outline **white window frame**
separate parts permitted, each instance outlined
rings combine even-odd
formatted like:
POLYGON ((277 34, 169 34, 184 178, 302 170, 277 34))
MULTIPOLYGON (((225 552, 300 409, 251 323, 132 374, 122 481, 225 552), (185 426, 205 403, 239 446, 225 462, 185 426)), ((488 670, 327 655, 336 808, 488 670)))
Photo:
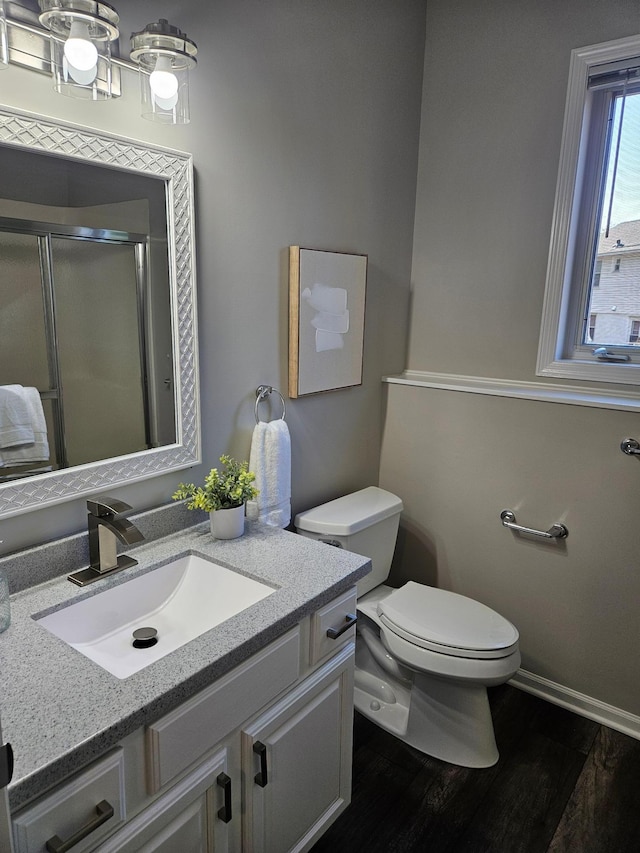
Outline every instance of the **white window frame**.
MULTIPOLYGON (((593 184, 593 173, 588 172, 585 154, 587 139, 589 95, 587 89, 589 76, 595 71, 595 66, 640 57, 640 35, 572 50, 554 211, 536 372, 538 376, 612 383, 640 385, 640 360, 624 364, 597 361, 588 345, 574 351, 573 342, 575 338, 584 283, 588 278, 588 266, 593 261, 589 256, 588 236, 577 227, 578 214, 582 212, 580 193, 585 183, 593 184)), ((594 220, 597 211, 592 203, 594 220)), ((615 352, 620 350, 619 346, 610 348, 615 352)))

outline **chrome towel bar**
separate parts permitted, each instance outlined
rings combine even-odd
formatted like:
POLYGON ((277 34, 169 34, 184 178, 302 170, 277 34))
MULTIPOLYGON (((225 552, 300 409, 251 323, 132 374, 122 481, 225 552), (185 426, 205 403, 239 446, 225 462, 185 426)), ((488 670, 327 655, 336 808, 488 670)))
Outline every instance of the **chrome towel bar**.
POLYGON ((505 509, 500 513, 500 518, 504 526, 518 533, 522 533, 547 539, 565 539, 568 535, 568 530, 566 526, 560 523, 553 524, 547 531, 541 531, 523 526, 516 523, 515 515, 510 509, 505 509))

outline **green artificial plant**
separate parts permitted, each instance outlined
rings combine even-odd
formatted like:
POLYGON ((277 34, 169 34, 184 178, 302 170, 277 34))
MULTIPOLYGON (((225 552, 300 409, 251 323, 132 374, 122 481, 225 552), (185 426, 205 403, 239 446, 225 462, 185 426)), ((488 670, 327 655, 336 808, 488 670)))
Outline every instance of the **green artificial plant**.
POLYGON ((258 491, 254 486, 255 474, 249 471, 247 461, 240 462, 227 455, 221 455, 222 469, 213 468, 205 478, 204 487, 191 484, 180 483, 176 491, 171 497, 175 500, 187 500, 187 509, 199 509, 209 512, 221 509, 228 509, 240 506, 257 495, 258 491))

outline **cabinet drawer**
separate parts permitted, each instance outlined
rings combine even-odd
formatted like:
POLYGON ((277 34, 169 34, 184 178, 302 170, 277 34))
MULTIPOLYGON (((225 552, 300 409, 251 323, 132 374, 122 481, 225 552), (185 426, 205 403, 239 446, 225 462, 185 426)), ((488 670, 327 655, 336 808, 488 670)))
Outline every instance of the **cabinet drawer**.
POLYGON ((353 640, 355 635, 355 627, 350 627, 342 631, 352 621, 351 617, 356 614, 356 587, 353 588, 320 609, 312 616, 311 623, 310 646, 310 664, 314 665, 328 654, 336 651, 344 642, 353 640), (326 634, 331 629, 339 635, 333 638, 326 634))
POLYGON ((248 718, 264 706, 299 677, 300 643, 300 628, 291 631, 208 688, 147 728, 147 748, 150 792, 154 793, 196 761, 248 718))
POLYGON ((97 843, 125 820, 124 771, 124 754, 122 749, 118 748, 59 787, 53 792, 18 813, 13 819, 16 853, 42 853, 47 842, 57 836, 63 843, 83 830, 87 833, 73 845, 73 853, 81 853, 94 849, 97 843), (97 811, 97 806, 105 801, 113 810, 113 816, 107 818, 108 810, 97 811))

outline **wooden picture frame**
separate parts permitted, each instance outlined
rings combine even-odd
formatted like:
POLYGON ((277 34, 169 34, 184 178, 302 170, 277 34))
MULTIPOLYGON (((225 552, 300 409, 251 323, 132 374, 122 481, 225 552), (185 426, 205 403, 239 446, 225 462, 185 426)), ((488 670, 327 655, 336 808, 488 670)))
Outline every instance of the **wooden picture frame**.
POLYGON ((326 251, 289 246, 289 397, 293 398, 360 385, 362 380, 367 267, 368 255, 326 251))

